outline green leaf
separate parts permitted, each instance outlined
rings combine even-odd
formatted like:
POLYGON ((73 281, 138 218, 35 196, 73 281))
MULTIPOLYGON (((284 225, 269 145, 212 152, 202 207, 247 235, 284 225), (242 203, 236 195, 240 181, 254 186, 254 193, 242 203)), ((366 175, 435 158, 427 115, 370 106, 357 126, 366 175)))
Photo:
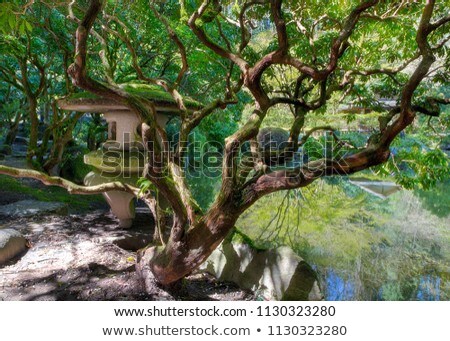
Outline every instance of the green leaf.
POLYGON ((139 188, 140 186, 140 190, 138 194, 139 195, 140 195, 144 194, 149 191, 156 191, 156 186, 149 180, 146 178, 142 177, 138 179, 137 184, 139 188))
POLYGON ((22 36, 23 35, 26 33, 26 29, 25 22, 23 21, 21 21, 19 25, 19 32, 22 36))
POLYGON ((27 21, 24 21, 26 29, 29 33, 31 33, 33 29, 32 25, 27 21))
POLYGON ((9 14, 8 17, 8 23, 10 27, 11 30, 14 30, 16 26, 16 19, 15 15, 11 14, 9 14))

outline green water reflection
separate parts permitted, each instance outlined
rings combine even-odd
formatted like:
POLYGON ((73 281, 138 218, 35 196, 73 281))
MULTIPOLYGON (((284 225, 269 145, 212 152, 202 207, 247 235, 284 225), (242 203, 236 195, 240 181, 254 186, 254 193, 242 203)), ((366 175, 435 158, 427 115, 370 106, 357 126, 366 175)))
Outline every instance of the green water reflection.
MULTIPOLYGON (((400 191, 384 199, 378 198, 351 184, 348 179, 330 178, 318 182, 304 189, 272 194, 261 199, 240 218, 236 226, 254 240, 258 247, 273 247, 279 245, 289 245, 316 269, 326 300, 450 300, 450 198, 449 183, 444 183, 429 191, 400 191)), ((204 207, 212 201, 218 188, 218 183, 194 180, 195 194, 204 207)))

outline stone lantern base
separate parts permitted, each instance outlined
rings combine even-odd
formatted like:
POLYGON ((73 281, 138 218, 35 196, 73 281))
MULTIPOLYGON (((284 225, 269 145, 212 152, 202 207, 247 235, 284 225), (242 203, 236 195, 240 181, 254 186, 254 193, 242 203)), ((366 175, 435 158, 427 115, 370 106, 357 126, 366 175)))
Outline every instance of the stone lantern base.
MULTIPOLYGON (((119 191, 110 191, 108 192, 102 193, 111 208, 112 213, 119 219, 119 226, 122 228, 131 228, 135 215, 135 209, 134 202, 135 196, 130 193, 119 191)), ((104 177, 100 174, 94 171, 92 171, 85 176, 84 183, 87 186, 93 186, 114 181, 118 181, 135 185, 135 179, 130 178, 124 179, 119 177, 114 179, 108 177, 104 177)))

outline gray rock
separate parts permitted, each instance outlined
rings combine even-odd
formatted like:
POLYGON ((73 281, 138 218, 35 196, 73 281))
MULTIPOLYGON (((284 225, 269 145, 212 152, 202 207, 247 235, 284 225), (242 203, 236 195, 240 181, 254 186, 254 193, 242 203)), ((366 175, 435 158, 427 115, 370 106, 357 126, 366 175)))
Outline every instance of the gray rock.
POLYGON ((34 200, 24 200, 5 205, 0 206, 0 218, 1 216, 5 217, 18 218, 43 215, 66 215, 68 211, 67 210, 67 206, 65 203, 49 202, 45 202, 34 200))
POLYGON ((283 161, 282 151, 287 147, 287 143, 289 139, 289 132, 281 128, 272 127, 268 127, 260 130, 257 137, 258 142, 266 164, 277 164, 283 161))
POLYGON ((268 300, 323 300, 316 274, 310 266, 290 248, 285 246, 274 249, 258 250, 242 241, 237 242, 228 237, 210 256, 200 269, 214 275, 218 280, 234 282, 243 289, 249 289, 268 300))
POLYGON ((19 255, 24 252, 27 248, 27 242, 25 238, 17 231, 13 229, 0 229, 0 265, 4 264, 8 261, 19 255))

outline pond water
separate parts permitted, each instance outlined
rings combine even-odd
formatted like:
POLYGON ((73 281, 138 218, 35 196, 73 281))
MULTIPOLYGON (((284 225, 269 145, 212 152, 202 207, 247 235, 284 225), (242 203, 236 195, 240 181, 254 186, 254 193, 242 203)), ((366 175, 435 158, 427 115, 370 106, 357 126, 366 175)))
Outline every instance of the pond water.
POLYGON ((449 183, 439 185, 430 192, 400 190, 383 199, 369 193, 347 181, 325 181, 303 191, 278 193, 262 199, 246 212, 237 223, 239 227, 262 247, 271 247, 279 245, 289 245, 316 270, 326 300, 450 300, 450 198, 449 183))
POLYGON ((440 290, 442 279, 439 277, 428 275, 420 277, 420 283, 419 288, 416 295, 416 300, 429 301, 439 301, 441 297, 440 290))
MULTIPOLYGON (((375 300, 384 300, 387 298, 384 294, 385 288, 383 287, 378 290, 374 290, 370 298, 363 298, 359 296, 356 283, 349 279, 345 279, 338 274, 338 273, 331 268, 326 270, 326 275, 324 279, 321 280, 324 291, 325 300, 330 301, 346 301, 366 299, 375 300)), ((413 291, 409 297, 401 297, 405 300, 432 301, 441 301, 441 286, 443 285, 441 277, 432 275, 423 275, 418 277, 418 287, 413 291)), ((391 297, 391 300, 398 300, 400 297, 391 297)), ((393 283, 397 285, 402 283, 393 283)))
MULTIPOLYGON (((386 179, 365 179, 355 179, 357 184, 351 179, 333 177, 320 180, 302 189, 274 193, 260 199, 240 217, 236 225, 239 230, 251 238, 256 246, 267 249, 287 244, 316 270, 326 300, 450 300, 450 181, 439 184, 430 191, 409 191, 400 189, 389 182, 389 191, 385 190, 387 185, 382 183, 382 196, 376 186, 386 179)), ((220 187, 220 178, 215 181, 205 177, 195 177, 191 184, 197 203, 206 208, 211 204, 220 187)))

